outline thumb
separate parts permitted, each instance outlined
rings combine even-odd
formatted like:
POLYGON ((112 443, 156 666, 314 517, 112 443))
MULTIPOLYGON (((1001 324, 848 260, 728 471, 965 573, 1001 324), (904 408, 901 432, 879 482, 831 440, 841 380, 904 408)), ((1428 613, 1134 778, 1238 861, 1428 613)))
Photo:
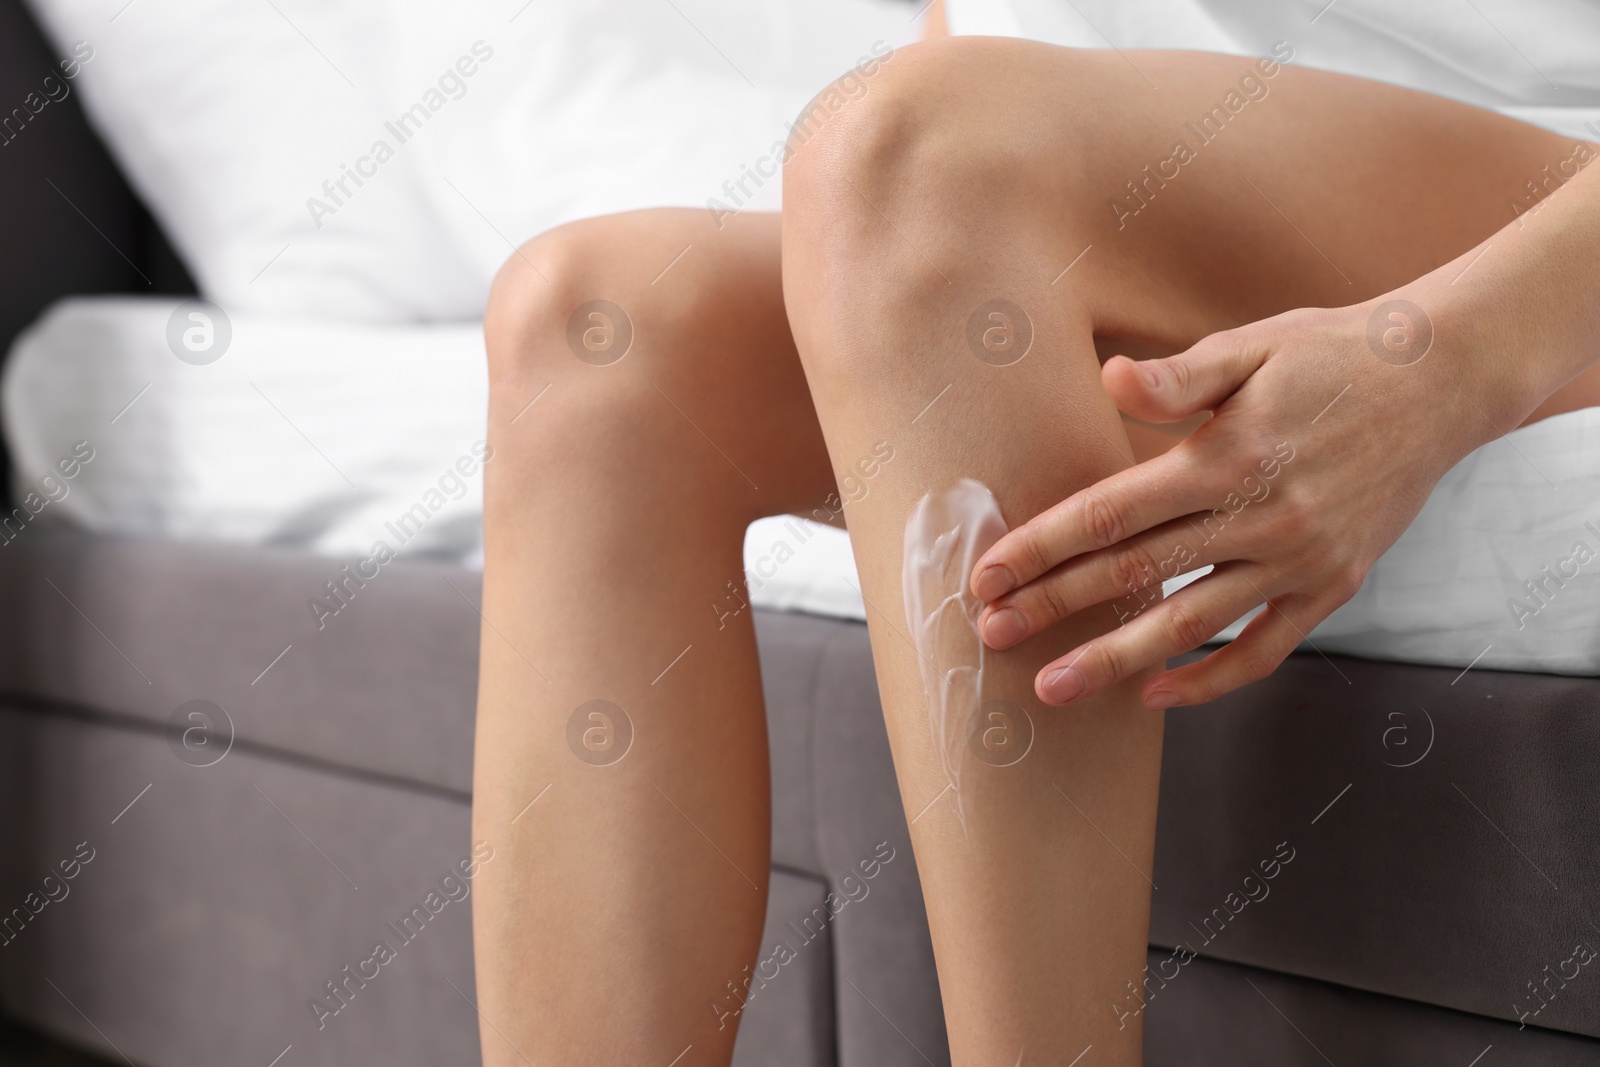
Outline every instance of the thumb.
POLYGON ((1267 360, 1265 348, 1224 333, 1203 339, 1187 351, 1166 358, 1135 361, 1120 355, 1108 359, 1102 368, 1102 383, 1118 409, 1132 417, 1154 423, 1173 422, 1200 411, 1215 411, 1267 360))

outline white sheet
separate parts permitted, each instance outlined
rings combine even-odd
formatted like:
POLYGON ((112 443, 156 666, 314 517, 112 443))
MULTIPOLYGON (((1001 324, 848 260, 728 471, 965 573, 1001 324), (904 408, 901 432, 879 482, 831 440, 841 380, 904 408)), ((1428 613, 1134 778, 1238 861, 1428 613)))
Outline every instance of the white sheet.
MULTIPOLYGON (((386 526, 415 505, 483 438, 488 384, 479 326, 380 326, 246 314, 232 316, 232 341, 222 357, 204 366, 183 362, 167 345, 167 324, 178 301, 146 298, 77 298, 58 303, 18 340, 4 374, 3 419, 19 492, 27 489, 80 440, 96 451, 50 511, 93 530, 178 538, 299 546, 329 554, 366 554, 386 526)), ((472 475, 459 490, 448 477, 443 503, 407 547, 415 554, 459 556, 476 546, 482 509, 480 476, 472 475)))
MULTIPOLYGON (((477 326, 368 326, 241 315, 232 320, 233 340, 225 356, 201 367, 176 359, 165 340, 173 300, 87 297, 59 303, 21 338, 8 364, 0 403, 19 488, 28 490, 84 440, 96 451, 48 509, 95 531, 300 547, 335 556, 365 556, 379 539, 404 555, 481 560, 481 473, 459 474, 484 436, 486 382, 481 337, 477 326)), ((1547 419, 1481 448, 1445 476, 1412 526, 1377 564, 1359 594, 1309 636, 1318 649, 1409 662, 1600 675, 1600 407, 1547 419)), ((847 534, 837 529, 785 516, 752 525, 746 540, 746 585, 753 604, 859 620, 865 617, 847 534)))
MULTIPOLYGON (((1411 526, 1376 563, 1357 595, 1307 636, 1316 649, 1397 661, 1585 675, 1600 675, 1600 408, 1589 408, 1547 419, 1517 430, 1473 452, 1444 476, 1411 526)), ((1241 626, 1224 633, 1231 639, 1241 626)))
MULTIPOLYGON (((76 298, 58 303, 17 341, 0 386, 0 405, 19 498, 34 490, 38 508, 98 532, 303 548, 334 557, 367 557, 379 540, 402 556, 453 559, 481 566, 482 479, 478 455, 485 437, 487 378, 479 325, 381 326, 244 314, 231 317, 232 340, 223 356, 199 366, 175 358, 165 333, 177 301, 145 298, 76 298), (94 453, 69 480, 60 478, 55 466, 82 440, 94 453)), ((749 599, 758 605, 846 618, 862 617, 848 538, 840 531, 790 516, 759 521, 746 538, 749 599)), ((28 536, 14 520, 9 535, 28 536)))

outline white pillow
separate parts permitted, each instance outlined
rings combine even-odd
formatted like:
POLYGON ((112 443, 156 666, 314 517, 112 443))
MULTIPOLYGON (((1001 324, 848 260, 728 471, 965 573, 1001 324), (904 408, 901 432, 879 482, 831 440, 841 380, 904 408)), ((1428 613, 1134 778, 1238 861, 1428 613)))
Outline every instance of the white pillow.
MULTIPOLYGON (((517 242, 582 215, 663 204, 702 205, 770 146, 810 95, 880 41, 896 45, 914 36, 910 4, 854 0, 692 0, 644 4, 631 0, 454 0, 450 3, 162 0, 27 0, 61 51, 84 39, 95 51, 76 83, 93 124, 173 240, 206 295, 231 312, 264 311, 363 320, 477 318, 493 273, 517 242)), ((777 207, 775 177, 747 205, 777 207)))
POLYGON ((777 211, 781 203, 776 154, 798 113, 831 79, 866 60, 877 69, 876 57, 916 37, 916 4, 866 0, 655 0, 535 4, 518 18, 496 63, 483 71, 482 89, 462 100, 460 121, 441 126, 419 145, 430 203, 477 278, 490 278, 509 252, 505 237, 515 240, 571 219, 654 205, 777 211))

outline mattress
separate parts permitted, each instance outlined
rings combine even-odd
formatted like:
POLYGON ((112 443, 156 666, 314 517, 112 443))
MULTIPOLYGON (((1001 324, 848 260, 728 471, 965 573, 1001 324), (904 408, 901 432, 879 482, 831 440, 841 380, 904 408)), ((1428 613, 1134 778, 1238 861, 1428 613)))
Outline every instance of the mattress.
MULTIPOLYGON (((366 557, 380 541, 398 556, 481 564, 482 471, 488 386, 479 325, 369 325, 247 314, 210 322, 213 349, 225 333, 225 351, 199 359, 184 343, 217 309, 168 298, 72 298, 54 306, 16 342, 0 385, 0 404, 20 504, 0 526, 0 547, 11 545, 41 513, 102 533, 296 548, 331 557, 366 557)), ((1357 596, 1308 635, 1308 648, 1404 662, 1583 675, 1600 675, 1600 407, 1543 420, 1478 449, 1446 475, 1406 534, 1378 561, 1357 596)), ((759 521, 746 533, 745 562, 750 601, 758 606, 850 619, 865 619, 847 534, 800 518, 780 516, 759 521)))

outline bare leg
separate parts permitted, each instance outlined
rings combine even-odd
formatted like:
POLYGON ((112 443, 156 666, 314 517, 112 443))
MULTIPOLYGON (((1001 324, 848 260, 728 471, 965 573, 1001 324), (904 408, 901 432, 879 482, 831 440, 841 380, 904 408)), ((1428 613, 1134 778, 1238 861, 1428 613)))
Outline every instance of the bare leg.
POLYGON ((737 1025, 710 1010, 755 955, 766 903, 770 826, 765 725, 750 612, 738 610, 744 526, 761 515, 817 507, 834 485, 781 305, 777 217, 741 216, 719 231, 703 211, 660 211, 587 221, 541 236, 509 261, 496 283, 486 326, 492 369, 484 611, 473 834, 496 849, 480 875, 473 909, 485 1063, 667 1064, 692 1045, 683 1065, 728 1064, 737 1025))
MULTIPOLYGON (((1215 57, 1132 57, 1168 90, 1158 96, 1115 55, 1084 56, 1022 43, 966 41, 904 52, 853 115, 839 116, 805 147, 791 175, 789 303, 840 472, 888 442, 897 457, 852 514, 892 739, 922 867, 958 1063, 1068 1062, 1092 1041, 1098 1062, 1137 1062, 1137 1025, 1119 1032, 1114 1007, 1141 973, 1160 723, 1119 690, 1080 710, 1047 713, 1029 701, 1032 667, 1110 620, 1077 618, 992 661, 991 681, 1033 714, 1035 747, 1015 766, 967 765, 968 825, 954 819, 945 771, 930 745, 919 658, 906 648, 899 584, 901 534, 916 499, 964 474, 991 484, 1012 524, 1125 462, 1126 441, 1094 376, 1093 337, 1118 336, 1176 349, 1208 332, 1298 305, 1354 301, 1421 273, 1496 229, 1525 180, 1563 156, 1558 139, 1482 113, 1376 86, 1290 72, 1122 229, 1107 206, 1143 165, 1170 153, 1168 131, 1222 98, 1249 64, 1215 57), (964 338, 972 310, 998 296, 1028 309, 1035 346, 1019 364, 993 367, 964 338), (1391 165, 1394 143, 1417 145, 1404 172, 1391 165), (1390 115, 1387 124, 1352 125, 1350 113, 1390 115), (1338 108, 1358 91, 1371 106, 1338 108)), ((484 639, 474 833, 498 850, 481 875, 475 912, 486 1062, 645 1062, 726 1063, 733 1040, 706 1006, 754 955, 767 868, 767 798, 760 698, 748 612, 721 618, 711 607, 740 576, 739 533, 755 515, 814 506, 835 484, 779 302, 777 220, 745 217, 719 232, 695 212, 655 212, 578 224, 535 241, 502 274, 487 323, 493 366, 484 639), (604 365, 610 324, 571 316, 596 298, 623 306, 634 328, 628 355, 604 365), (634 730, 628 753, 610 763, 625 723, 634 730), (623 712, 579 709, 600 698, 623 712)))
MULTIPOLYGON (((1353 304, 1449 260, 1502 226, 1525 181, 1570 148, 1554 136, 1474 109, 1372 83, 1279 67, 1269 88, 1175 174, 1131 188, 1172 152, 1185 120, 1205 114, 1255 69, 1252 60, 1183 53, 1079 53, 1025 42, 960 38, 902 50, 864 97, 803 146, 786 171, 784 282, 792 325, 836 468, 887 438, 896 444, 895 470, 850 517, 886 716, 927 901, 956 1065, 1067 1064, 1092 1044, 1095 1064, 1138 1064, 1140 1028, 1120 1015, 1144 970, 1161 720, 1135 703, 1137 678, 1068 710, 1046 710, 1032 696, 1039 666, 1118 621, 1111 607, 1089 610, 988 661, 989 687, 1030 714, 1036 735, 1029 755, 1010 767, 969 760, 957 808, 931 727, 924 669, 902 614, 902 532, 920 497, 968 477, 991 486, 1011 526, 1132 461, 1128 440, 1099 383, 1095 337, 1137 340, 1147 349, 1180 350, 1207 334, 1298 306, 1353 304), (1397 168, 1393 145, 1412 149, 1397 168), (999 350, 984 350, 989 327, 999 350)), ((1208 638, 1174 617, 1188 648, 1208 638)))
MULTIPOLYGON (((1119 1034, 1110 1007, 1123 981, 1140 978, 1147 930, 1162 716, 1139 707, 1130 683, 1064 713, 1045 708, 1033 695, 1033 675, 1044 654, 1063 651, 1107 628, 1107 618, 1080 616, 1012 651, 989 654, 984 698, 1019 706, 1031 722, 1032 748, 1016 764, 996 766, 959 749, 959 787, 953 791, 930 722, 923 666, 903 613, 902 542, 907 520, 921 497, 969 477, 990 486, 1012 525, 1132 461, 1127 438, 1099 382, 1088 318, 1082 308, 1048 298, 1049 268, 1038 260, 1028 263, 1041 278, 1022 278, 990 261, 933 267, 854 191, 804 167, 790 167, 786 207, 786 289, 796 334, 836 465, 842 466, 883 437, 896 445, 895 469, 851 514, 851 533, 866 600, 881 694, 932 928, 955 1065, 1065 1064, 1093 1043, 1098 1063, 1139 1063, 1137 1032, 1119 1034), (964 319, 993 293, 1032 310, 1032 347, 1019 363, 1001 368, 982 362, 964 342, 964 319), (830 216, 828 231, 804 232, 811 210, 830 216)), ((867 199, 883 193, 900 175, 851 174, 867 199)), ((958 706, 953 717, 965 725, 980 709, 958 706)), ((1001 723, 1026 735, 1027 721, 1001 723)))

